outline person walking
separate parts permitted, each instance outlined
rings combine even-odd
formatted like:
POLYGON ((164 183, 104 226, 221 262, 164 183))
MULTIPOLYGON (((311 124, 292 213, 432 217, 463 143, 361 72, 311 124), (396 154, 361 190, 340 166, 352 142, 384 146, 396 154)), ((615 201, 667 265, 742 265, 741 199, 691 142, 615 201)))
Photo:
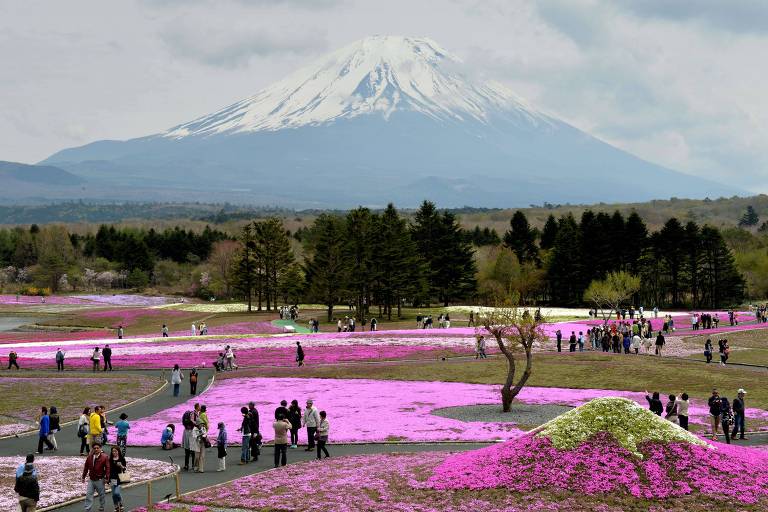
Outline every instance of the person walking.
POLYGON ((303 426, 305 426, 307 430, 308 447, 304 451, 313 451, 315 447, 315 434, 320 421, 319 413, 313 405, 313 400, 307 400, 302 422, 303 426))
POLYGON ((740 433, 739 438, 741 440, 745 440, 745 399, 746 391, 741 387, 737 392, 737 398, 734 399, 732 408, 734 421, 733 430, 731 434, 732 439, 736 439, 737 433, 740 433))
POLYGON ((287 462, 287 449, 288 443, 287 434, 291 428, 291 424, 282 414, 273 422, 274 436, 274 467, 276 468, 280 465, 285 466, 287 462))
POLYGON ((250 458, 250 441, 251 437, 249 411, 247 407, 242 407, 241 412, 242 416, 240 429, 239 427, 237 431, 241 432, 242 437, 241 454, 239 465, 243 465, 248 463, 250 458))
POLYGON ((54 448, 53 444, 49 441, 48 436, 50 433, 50 420, 47 407, 43 406, 41 409, 41 413, 39 421, 39 432, 37 453, 42 455, 44 443, 48 450, 53 450, 54 448))
POLYGON ((162 327, 161 331, 162 333, 162 337, 168 337, 169 335, 169 330, 166 324, 163 324, 162 327))
POLYGON ((57 366, 57 371, 59 371, 63 372, 64 370, 64 359, 65 355, 64 350, 63 352, 61 348, 59 348, 56 353, 55 358, 57 366))
POLYGON ((726 440, 726 444, 731 444, 731 440, 730 429, 734 423, 734 419, 732 411, 731 406, 728 400, 725 396, 720 396, 721 410, 721 420, 723 432, 726 440))
POLYGON ((22 474, 15 479, 14 491, 19 495, 18 499, 19 507, 21 512, 35 512, 40 496, 40 491, 39 484, 35 470, 34 465, 28 462, 23 465, 22 474))
POLYGON ((58 446, 57 441, 55 435, 61 430, 60 425, 60 418, 56 407, 51 405, 49 415, 50 431, 48 435, 48 439, 53 446, 54 451, 58 450, 58 446))
POLYGON ((118 338, 119 339, 123 339, 124 335, 124 330, 122 325, 119 325, 117 332, 118 338))
POLYGON ((127 420, 128 417, 126 413, 121 413, 119 417, 119 421, 114 425, 117 429, 116 444, 124 458, 126 454, 128 430, 130 429, 130 424, 127 420))
POLYGON ((217 471, 222 472, 226 470, 226 459, 227 453, 226 449, 227 443, 227 434, 225 424, 224 422, 219 422, 217 426, 218 430, 216 441, 217 445, 217 452, 218 466, 217 471))
POLYGON ((708 400, 709 411, 710 415, 712 430, 712 440, 717 440, 717 436, 719 425, 720 424, 722 411, 721 400, 717 389, 713 389, 711 397, 708 400))
POLYGON ((178 364, 175 364, 171 374, 171 383, 173 387, 173 397, 179 397, 180 386, 181 382, 184 378, 178 364))
POLYGON ((330 426, 327 417, 326 411, 320 411, 320 421, 317 432, 317 459, 321 459, 321 450, 327 459, 330 456, 326 446, 328 439, 330 426))
POLYGON ((297 366, 300 367, 304 365, 304 360, 305 356, 303 348, 298 340, 296 343, 297 346, 296 351, 296 358, 297 366))
POLYGON ((727 361, 729 357, 730 349, 729 344, 727 339, 723 339, 718 342, 720 346, 720 366, 726 366, 727 361))
POLYGON ((687 393, 682 393, 679 399, 676 400, 678 408, 678 418, 680 427, 687 431, 688 430, 689 408, 689 397, 687 393))
POLYGON ((102 354, 104 361, 103 371, 107 371, 107 369, 112 372, 112 364, 111 362, 112 350, 108 343, 106 344, 102 351, 102 354))
POLYGON ((226 345, 225 349, 226 369, 230 371, 236 368, 234 361, 235 357, 233 350, 230 345, 226 345))
POLYGON ((125 473, 127 464, 124 455, 117 446, 112 446, 110 450, 109 465, 109 483, 115 512, 124 512, 121 493, 121 475, 125 473))
POLYGON ((712 354, 713 346, 711 341, 712 340, 708 338, 705 343, 704 350, 704 354, 708 365, 711 362, 712 358, 712 354))
POLYGON ((13 367, 14 367, 18 370, 20 369, 18 363, 18 355, 15 351, 11 351, 9 354, 9 361, 7 369, 9 370, 13 367))
POLYGON ((91 452, 86 459, 82 474, 82 481, 86 483, 86 477, 88 477, 88 484, 86 489, 85 504, 85 512, 90 512, 93 506, 94 500, 94 493, 97 493, 99 500, 99 511, 104 511, 105 505, 105 482, 110 478, 110 463, 109 458, 106 454, 102 452, 102 446, 100 442, 94 442, 92 446, 91 452))
POLYGON ((194 397, 196 394, 198 379, 198 374, 197 369, 193 367, 189 373, 190 393, 194 397))
POLYGON ((99 347, 95 347, 91 357, 92 363, 92 372, 96 372, 100 370, 100 362, 101 356, 99 347))
POLYGON ((654 392, 651 397, 646 389, 645 393, 645 397, 649 404, 649 410, 658 416, 661 416, 664 410, 662 403, 659 397, 659 392, 654 392))
POLYGON ((288 410, 287 418, 291 424, 290 439, 291 448, 296 449, 298 445, 298 433, 301 427, 302 421, 302 412, 297 400, 292 400, 288 410))
POLYGON ((78 421, 78 426, 77 435, 81 442, 79 454, 82 456, 87 455, 89 450, 88 445, 89 427, 90 407, 85 407, 78 421))
POLYGON ((88 443, 91 449, 92 450, 95 443, 102 444, 103 434, 103 429, 100 411, 100 406, 95 406, 93 412, 89 416, 89 432, 88 443))

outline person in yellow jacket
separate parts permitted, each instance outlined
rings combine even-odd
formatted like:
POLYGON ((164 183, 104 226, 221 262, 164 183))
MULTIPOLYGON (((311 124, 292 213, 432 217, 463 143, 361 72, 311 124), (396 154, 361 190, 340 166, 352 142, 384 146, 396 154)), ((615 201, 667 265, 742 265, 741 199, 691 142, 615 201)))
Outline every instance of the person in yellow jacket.
POLYGON ((94 441, 101 443, 102 441, 102 433, 103 431, 101 417, 101 407, 96 406, 91 414, 89 418, 89 446, 93 446, 94 441))

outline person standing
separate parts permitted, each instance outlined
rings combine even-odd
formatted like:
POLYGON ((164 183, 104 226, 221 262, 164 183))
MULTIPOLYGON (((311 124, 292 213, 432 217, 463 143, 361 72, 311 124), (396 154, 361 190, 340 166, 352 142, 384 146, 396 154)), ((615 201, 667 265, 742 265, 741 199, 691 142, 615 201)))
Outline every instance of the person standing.
POLYGON ((35 512, 40 495, 39 483, 35 471, 34 465, 28 462, 23 465, 22 475, 16 477, 14 490, 19 496, 18 501, 21 512, 35 512))
POLYGON ((646 391, 645 393, 645 397, 649 404, 650 411, 659 416, 663 413, 664 409, 661 401, 659 397, 659 392, 654 392, 652 396, 646 391))
POLYGON ((191 448, 195 453, 193 465, 195 473, 203 473, 204 469, 206 445, 207 431, 202 424, 198 424, 192 429, 191 448))
POLYGON ((112 350, 108 344, 106 344, 102 351, 102 353, 104 360, 104 364, 103 371, 107 371, 108 368, 111 372, 113 370, 111 361, 112 350))
POLYGON ((91 357, 92 363, 92 371, 95 372, 99 371, 100 367, 100 360, 101 356, 99 347, 95 347, 91 357))
POLYGON ((196 394, 198 379, 198 373, 196 369, 197 368, 192 368, 192 369, 189 374, 190 391, 190 395, 195 396, 196 394))
POLYGON ((670 394, 668 398, 669 400, 665 408, 665 419, 666 419, 673 423, 677 423, 679 409, 678 404, 676 400, 676 395, 670 394))
POLYGON ((50 426, 50 431, 48 435, 48 439, 53 446, 54 451, 58 450, 58 446, 57 441, 55 435, 61 430, 60 425, 60 418, 56 407, 51 405, 49 414, 50 426))
POLYGON ((280 465, 285 466, 287 462, 287 447, 288 443, 287 434, 291 428, 291 423, 281 414, 275 421, 273 424, 274 434, 274 467, 276 468, 280 465))
POLYGON ((303 366, 305 356, 303 348, 298 340, 296 343, 297 346, 296 351, 296 358, 297 366, 299 367, 303 366))
POLYGON ((678 418, 680 427, 687 431, 688 430, 689 408, 689 397, 687 393, 682 393, 679 399, 676 400, 678 408, 678 418))
POLYGON ((80 450, 79 454, 82 456, 87 454, 89 450, 88 445, 89 427, 90 407, 85 407, 78 421, 78 426, 77 435, 81 441, 80 450))
POLYGON ((55 357, 57 366, 57 371, 64 371, 64 361, 65 353, 61 350, 63 349, 59 348, 56 353, 55 357))
POLYGON ((659 332, 657 336, 655 344, 656 346, 656 355, 661 356, 663 355, 663 348, 665 344, 665 338, 661 332, 659 332))
POLYGON ((9 354, 9 361, 7 369, 10 371, 11 367, 15 367, 18 371, 20 369, 17 360, 18 362, 18 355, 15 351, 11 351, 9 354))
POLYGON ((119 417, 119 421, 115 424, 117 431, 116 443, 123 458, 126 455, 128 430, 130 429, 130 425, 127 419, 128 417, 126 413, 121 413, 119 417))
POLYGON ((579 352, 583 352, 584 350, 584 338, 583 333, 584 332, 580 331, 578 337, 578 346, 579 352))
POLYGON ((217 439, 216 438, 217 446, 218 472, 226 471, 226 459, 227 453, 226 449, 227 441, 227 434, 225 424, 224 422, 219 422, 217 426, 218 430, 217 439))
POLYGON ((255 403, 251 401, 248 405, 248 410, 250 426, 251 440, 250 439, 251 458, 255 461, 257 461, 260 454, 260 447, 261 441, 260 428, 259 415, 258 411, 255 407, 255 403))
POLYGON ((473 326, 475 325, 474 312, 470 310, 468 322, 468 327, 473 326))
POLYGON ((251 437, 249 413, 247 407, 242 407, 241 409, 242 419, 240 428, 236 429, 242 434, 241 456, 239 465, 243 465, 248 463, 250 458, 250 441, 251 437))
POLYGON ((708 403, 712 429, 712 440, 717 440, 717 435, 722 413, 721 402, 718 390, 713 388, 712 395, 708 400, 708 403))
POLYGON ((575 352, 576 350, 577 339, 574 331, 572 331, 572 332, 569 339, 569 352, 575 352))
POLYGON ((320 411, 320 421, 317 432, 317 459, 321 459, 321 453, 322 451, 327 459, 330 456, 326 446, 328 439, 330 426, 327 417, 326 411, 320 411))
POLYGON ((302 419, 302 412, 297 400, 292 400, 288 410, 287 418, 291 424, 291 431, 290 429, 291 436, 290 443, 292 449, 296 449, 298 445, 298 433, 301 427, 302 419))
POLYGON ((112 446, 110 450, 109 465, 109 483, 115 512, 123 512, 123 506, 121 492, 121 475, 125 472, 127 464, 124 455, 117 446, 112 446))
POLYGON ((41 410, 41 415, 39 421, 39 432, 37 454, 43 454, 43 445, 45 444, 49 450, 53 450, 54 448, 53 444, 49 441, 48 436, 50 433, 50 420, 47 407, 43 406, 41 410))
POLYGON ((561 352, 562 337, 562 333, 560 329, 559 328, 556 332, 557 352, 561 352))
POLYGON ((727 398, 722 395, 720 399, 721 407, 721 420, 723 432, 726 440, 726 444, 731 444, 730 427, 734 424, 734 420, 730 404, 727 398))
POLYGON ((229 344, 225 348, 226 370, 232 370, 235 368, 234 359, 235 358, 233 350, 229 344))
POLYGON ((705 343, 704 349, 704 353, 706 360, 706 361, 709 365, 712 359, 712 352, 713 348, 712 344, 711 339, 708 338, 705 343))
POLYGON ((182 416, 182 424, 184 429, 182 439, 182 446, 185 451, 185 463, 183 469, 187 472, 190 467, 190 463, 189 459, 191 458, 191 466, 194 470, 195 464, 195 452, 193 444, 193 431, 198 424, 200 404, 196 403, 193 410, 186 411, 182 416))
POLYGON ((191 334, 192 336, 196 336, 197 334, 197 327, 195 323, 193 322, 191 325, 191 334))
POLYGON ((110 475, 110 464, 109 457, 101 451, 102 446, 100 442, 94 442, 92 446, 91 452, 86 459, 82 474, 82 480, 84 484, 88 476, 88 482, 85 499, 85 512, 90 512, 93 506, 94 498, 94 493, 98 493, 99 503, 99 510, 103 511, 105 507, 105 483, 108 479, 110 475))
POLYGON ((93 412, 89 416, 89 432, 88 443, 92 450, 95 443, 102 444, 103 430, 101 419, 100 408, 99 406, 95 406, 93 412))
POLYGON ((175 364, 171 374, 171 383, 173 387, 173 396, 178 397, 179 395, 181 381, 183 380, 183 375, 180 369, 178 364, 175 364))
POLYGON ((732 439, 736 439, 736 434, 740 433, 739 437, 740 441, 745 439, 745 399, 746 391, 742 388, 737 391, 737 398, 734 399, 733 404, 733 413, 734 421, 733 430, 731 434, 732 439))
POLYGON ((118 336, 118 339, 123 339, 124 334, 124 330, 122 325, 119 325, 117 332, 118 336))
POLYGON ((161 329, 162 337, 167 337, 169 336, 169 332, 168 328, 166 324, 163 324, 161 329))
POLYGON ((719 340, 720 358, 721 359, 720 366, 725 366, 729 357, 730 349, 729 344, 727 339, 719 340))
POLYGON ((206 431, 210 431, 209 424, 209 419, 207 413, 207 406, 204 404, 200 406, 198 422, 204 427, 206 431))
POLYGON ((287 420, 289 415, 289 411, 287 405, 288 405, 286 400, 282 400, 280 403, 280 406, 276 408, 274 414, 274 418, 277 419, 280 414, 284 414, 283 415, 287 420))
POLYGON ((306 408, 303 415, 302 424, 307 428, 307 434, 308 446, 304 451, 313 451, 315 447, 315 434, 320 421, 319 413, 313 405, 313 400, 307 400, 306 404, 306 408))

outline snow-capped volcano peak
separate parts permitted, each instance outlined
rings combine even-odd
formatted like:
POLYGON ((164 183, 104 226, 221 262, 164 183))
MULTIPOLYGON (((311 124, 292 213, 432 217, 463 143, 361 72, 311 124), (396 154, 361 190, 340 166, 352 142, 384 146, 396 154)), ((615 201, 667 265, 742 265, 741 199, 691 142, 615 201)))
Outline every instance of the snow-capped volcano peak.
POLYGON ((549 118, 528 106, 508 89, 496 84, 474 82, 462 71, 463 63, 430 39, 393 36, 375 36, 360 40, 338 50, 250 97, 214 113, 170 129, 162 135, 173 138, 224 133, 269 131, 328 123, 367 114, 379 114, 386 118, 396 111, 418 112, 438 120, 475 121, 486 122, 493 115, 509 115, 532 124, 549 123, 549 118))

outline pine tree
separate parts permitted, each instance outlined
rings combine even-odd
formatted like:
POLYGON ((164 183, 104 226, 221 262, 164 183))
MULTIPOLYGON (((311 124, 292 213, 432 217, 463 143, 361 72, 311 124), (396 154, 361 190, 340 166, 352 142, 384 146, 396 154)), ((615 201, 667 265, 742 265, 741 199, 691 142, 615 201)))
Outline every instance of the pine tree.
POLYGON ((691 305, 697 308, 700 304, 700 284, 699 280, 701 259, 701 250, 702 242, 699 227, 695 222, 691 221, 685 225, 685 233, 683 243, 683 250, 685 254, 684 267, 685 283, 691 298, 691 305))
POLYGON ((759 222, 759 217, 752 205, 748 205, 746 211, 742 216, 739 221, 738 225, 741 227, 749 227, 757 225, 759 222))
POLYGON ((374 282, 376 278, 373 260, 374 233, 377 220, 368 208, 360 207, 349 212, 346 217, 346 225, 345 229, 346 235, 345 254, 349 266, 348 289, 354 297, 356 306, 356 318, 361 324, 365 322, 367 310, 371 300, 374 282))
POLYGON ((259 283, 259 310, 261 310, 261 302, 262 294, 265 298, 267 311, 277 307, 277 302, 280 276, 294 263, 294 257, 291 247, 288 232, 283 226, 281 220, 274 216, 259 222, 254 222, 254 236, 256 243, 256 253, 260 277, 259 283))
POLYGON ((504 244, 514 252, 521 264, 529 262, 538 263, 539 261, 538 249, 535 243, 536 235, 535 231, 531 228, 525 214, 519 210, 517 210, 510 221, 510 229, 504 234, 504 244))
POLYGON ((550 249, 554 244, 555 239, 557 235, 558 229, 558 224, 554 216, 555 215, 550 214, 547 219, 545 223, 541 234, 540 241, 540 245, 541 249, 550 249))
POLYGON ((242 229, 240 237, 240 247, 234 261, 233 272, 232 272, 234 288, 243 296, 247 298, 248 308, 248 313, 252 312, 252 303, 253 293, 256 281, 257 262, 256 249, 256 241, 254 235, 253 225, 250 223, 245 225, 242 229))
POLYGON ((635 275, 639 274, 639 264, 642 253, 648 242, 648 230, 645 224, 637 212, 632 212, 627 219, 625 230, 628 243, 622 244, 626 266, 626 270, 635 275))
POLYGON ((744 278, 737 269, 733 255, 727 246, 721 234, 715 227, 705 226, 701 230, 702 252, 702 268, 701 277, 703 293, 702 302, 713 308, 718 308, 726 306, 732 306, 741 302, 744 297, 744 278))
POLYGON ((586 285, 583 284, 580 252, 581 244, 579 227, 570 212, 567 216, 561 217, 558 223, 558 233, 551 251, 547 271, 547 280, 551 299, 554 304, 571 305, 581 302, 586 285))
POLYGON ((683 227, 676 218, 670 218, 664 225, 659 234, 659 236, 654 239, 659 245, 657 253, 661 255, 669 282, 668 290, 671 297, 671 306, 678 306, 682 305, 682 298, 681 275, 683 267, 685 254, 684 249, 684 240, 685 232, 683 227))
POLYGON ((344 249, 345 242, 344 231, 344 219, 328 214, 321 214, 315 221, 308 235, 306 251, 309 255, 305 260, 305 274, 309 296, 327 306, 327 320, 332 322, 334 305, 338 304, 342 299, 346 288, 349 268, 344 249))

